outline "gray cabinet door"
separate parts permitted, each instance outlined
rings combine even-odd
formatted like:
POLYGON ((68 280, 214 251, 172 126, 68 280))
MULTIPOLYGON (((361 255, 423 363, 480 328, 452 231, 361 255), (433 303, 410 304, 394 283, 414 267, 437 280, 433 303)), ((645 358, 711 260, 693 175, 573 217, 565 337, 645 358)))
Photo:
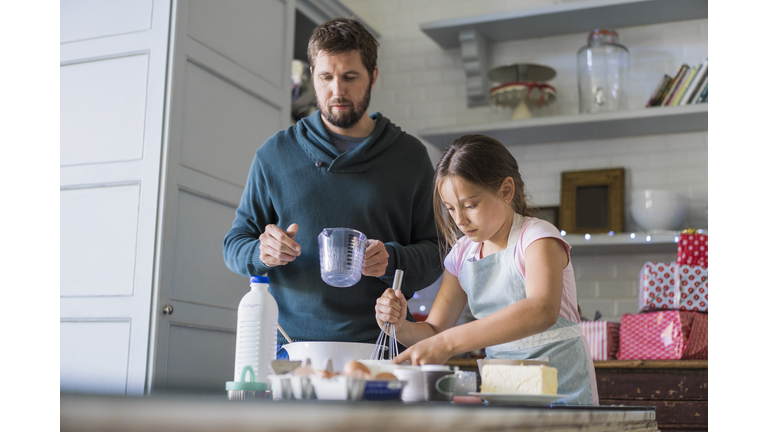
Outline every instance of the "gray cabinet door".
POLYGON ((145 390, 150 327, 150 306, 152 297, 161 156, 163 141, 163 119, 171 0, 136 0, 117 2, 99 2, 80 0, 62 0, 60 11, 60 281, 60 388, 62 392, 87 392, 143 395, 145 390))
POLYGON ((223 262, 222 247, 224 236, 231 226, 255 151, 268 137, 290 125, 290 64, 292 59, 295 2, 276 0, 215 2, 196 0, 178 2, 173 14, 166 122, 167 136, 161 184, 163 192, 158 233, 157 294, 152 309, 153 324, 150 372, 152 391, 224 391, 225 382, 234 379, 236 309, 241 298, 249 289, 249 280, 231 272, 223 262))

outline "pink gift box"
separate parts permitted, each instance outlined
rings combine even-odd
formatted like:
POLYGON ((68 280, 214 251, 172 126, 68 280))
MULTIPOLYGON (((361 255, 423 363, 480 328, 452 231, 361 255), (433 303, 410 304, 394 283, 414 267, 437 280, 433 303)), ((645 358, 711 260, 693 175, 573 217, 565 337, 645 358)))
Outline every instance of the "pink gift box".
POLYGON ((582 333, 585 337, 591 355, 593 360, 606 360, 614 358, 619 348, 619 323, 608 321, 581 321, 579 324, 582 333))
POLYGON ((622 360, 701 359, 708 359, 708 315, 703 313, 680 311, 660 311, 637 314, 626 314, 622 316, 620 328, 618 359, 622 360))
POLYGON ((676 262, 680 264, 692 265, 696 265, 704 267, 708 267, 708 235, 704 234, 688 234, 684 233, 679 236, 676 262))

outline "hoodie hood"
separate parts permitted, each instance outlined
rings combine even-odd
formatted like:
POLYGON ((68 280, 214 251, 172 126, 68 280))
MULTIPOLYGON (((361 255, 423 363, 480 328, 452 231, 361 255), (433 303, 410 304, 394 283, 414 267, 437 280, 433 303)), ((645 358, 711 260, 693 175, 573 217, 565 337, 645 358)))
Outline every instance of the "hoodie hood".
POLYGON ((330 172, 350 173, 359 172, 365 172, 373 169, 382 160, 375 158, 380 154, 399 141, 402 134, 402 130, 377 111, 369 116, 376 121, 375 129, 358 147, 353 150, 340 154, 333 144, 321 118, 320 110, 315 113, 300 120, 295 128, 298 143, 307 155, 314 160, 323 162, 330 172))

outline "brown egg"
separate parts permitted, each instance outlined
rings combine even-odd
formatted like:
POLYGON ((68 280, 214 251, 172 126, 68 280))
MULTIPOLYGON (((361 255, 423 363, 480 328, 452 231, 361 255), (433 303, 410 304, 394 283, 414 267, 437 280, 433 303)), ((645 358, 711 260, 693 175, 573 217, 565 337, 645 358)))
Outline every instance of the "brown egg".
POLYGON ((394 374, 386 372, 383 372, 376 375, 375 379, 378 380, 397 380, 397 378, 394 374))
POLYGON ((331 378, 338 375, 340 374, 337 372, 330 372, 321 370, 317 370, 315 373, 323 377, 324 378, 331 378))
POLYGON ((343 372, 344 375, 350 377, 362 379, 366 379, 366 376, 370 376, 370 370, 363 364, 354 360, 350 360, 344 365, 343 372))
POLYGON ((311 366, 302 366, 297 368, 292 371, 292 374, 296 376, 308 376, 316 373, 315 369, 311 366))

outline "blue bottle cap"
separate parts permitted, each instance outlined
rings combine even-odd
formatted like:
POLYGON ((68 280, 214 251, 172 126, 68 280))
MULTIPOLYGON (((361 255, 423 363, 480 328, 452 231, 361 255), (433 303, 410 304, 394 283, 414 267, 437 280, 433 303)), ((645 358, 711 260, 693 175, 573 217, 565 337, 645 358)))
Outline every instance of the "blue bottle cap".
POLYGON ((263 276, 251 276, 250 281, 250 283, 265 283, 269 284, 269 277, 263 276))

